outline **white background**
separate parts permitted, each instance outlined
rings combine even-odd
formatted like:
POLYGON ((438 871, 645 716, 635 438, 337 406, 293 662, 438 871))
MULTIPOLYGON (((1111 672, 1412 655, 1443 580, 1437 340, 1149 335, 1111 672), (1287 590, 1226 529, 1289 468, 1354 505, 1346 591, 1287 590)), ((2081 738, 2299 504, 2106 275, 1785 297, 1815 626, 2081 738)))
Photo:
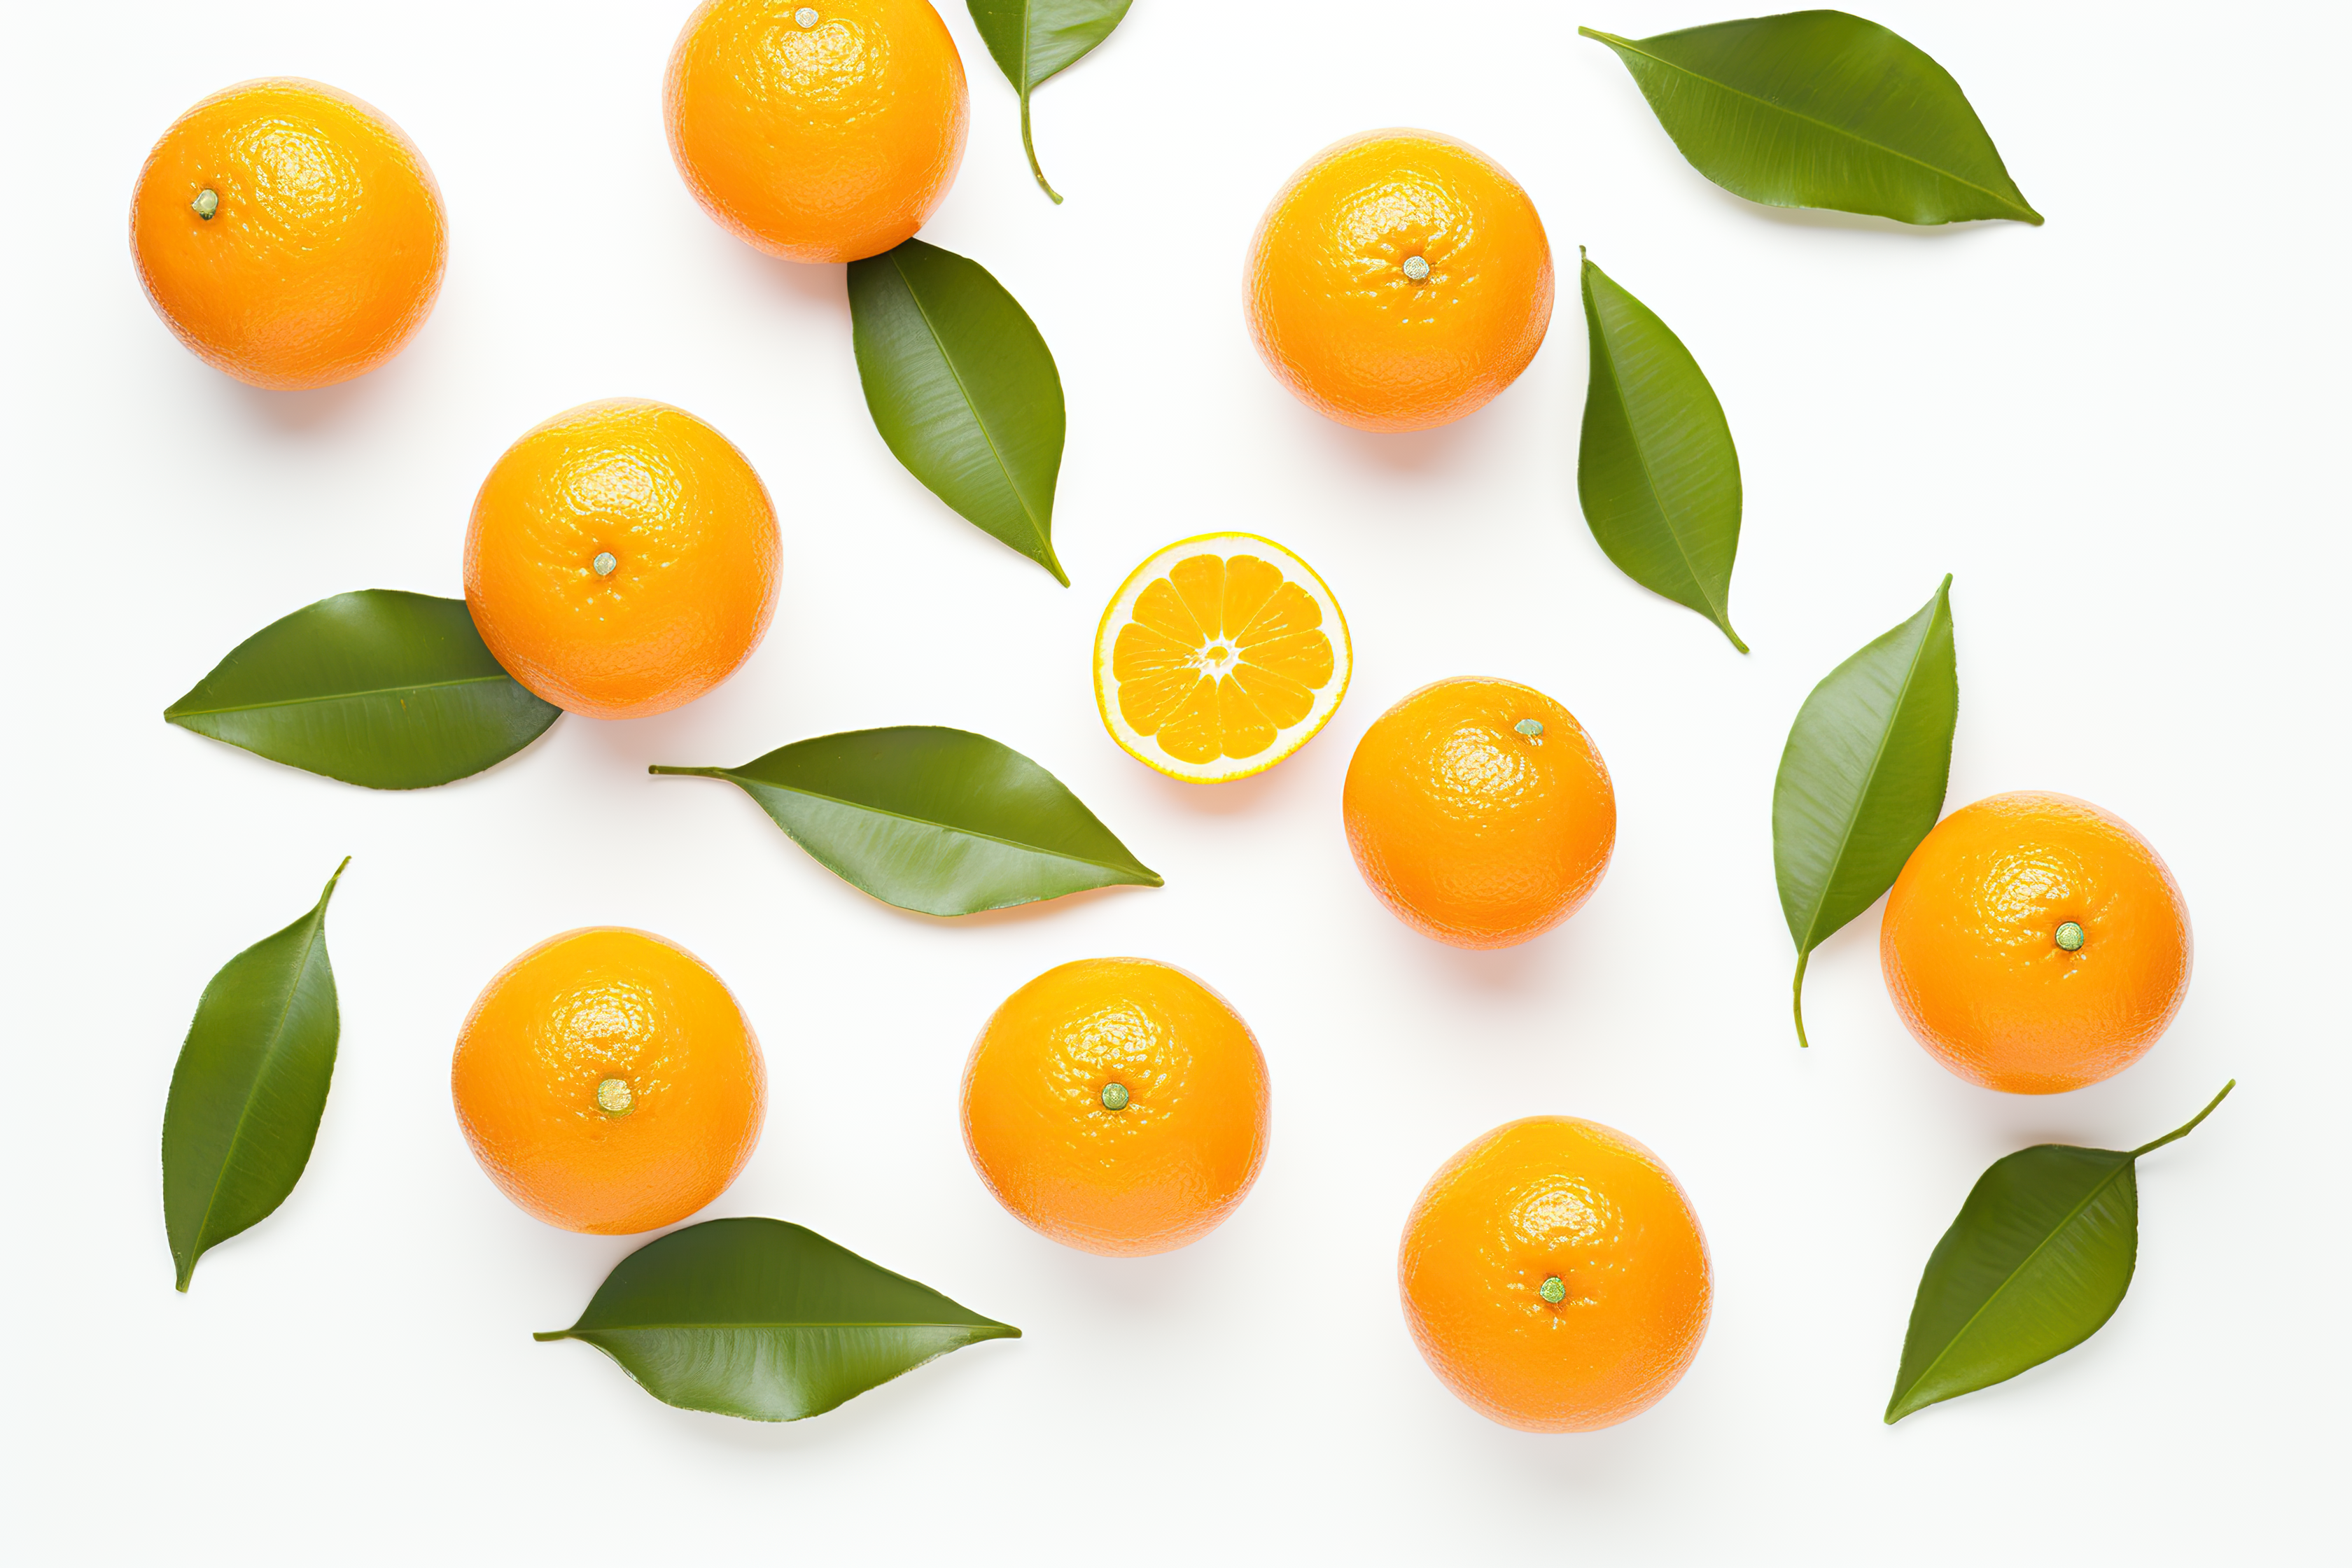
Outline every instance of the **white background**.
POLYGON ((892 461, 861 405, 840 268, 771 261, 711 225, 671 170, 657 92, 685 3, 219 3, 9 7, 5 829, 8 1533, 32 1561, 1643 1562, 2315 1561, 2342 1543, 2345 1263, 2343 297, 2341 6, 1872 3, 1961 80, 2046 225, 1929 228, 1743 204, 1682 162, 1616 59, 1574 24, 1640 36, 1732 13, 1643 0, 1142 1, 1107 47, 1037 95, 1039 148, 1066 207, 1031 184, 1009 90, 955 0, 943 6, 971 80, 971 149, 926 238, 982 259, 1032 311, 1057 357, 1071 411, 1055 535, 1072 590, 952 516, 892 461), (950 1356, 814 1421, 772 1427, 662 1406, 588 1347, 529 1338, 569 1321, 634 1240, 562 1234, 509 1205, 469 1160, 446 1089, 453 1034, 480 984, 540 938, 599 921, 665 932, 730 981, 766 1044, 773 1103, 756 1158, 709 1214, 787 1216, 1027 1331, 950 1356), (159 711, 246 635, 306 602, 362 585, 454 594, 472 491, 515 436, 558 409, 616 394, 675 401, 737 441, 779 502, 787 573, 773 632, 738 678, 683 711, 625 724, 572 719, 487 776, 410 795, 341 786, 166 727, 159 711), (1948 805, 2021 786, 2080 794, 2135 823, 2178 874, 2199 936, 2194 986, 2169 1036, 2119 1079, 2054 1100, 2000 1097, 1950 1078, 1907 1038, 1883 993, 1873 910, 1815 956, 1805 1053, 1791 1039, 1769 800, 1789 720, 1828 668, 1920 604, 1953 571, 1963 703, 1948 805), (1705 1349, 1673 1395, 1616 1430, 1541 1437, 1491 1426, 1447 1394, 1408 1342, 1391 1272, 1406 1207, 1440 1162, 1496 1123, 1538 1111, 1595 1117, 1653 1146, 1684 1181, 1709 1233, 1720 1294, 1705 1349), (421 144, 447 197, 452 263, 431 323, 385 370, 312 395, 253 392, 190 357, 151 315, 126 255, 127 197, 152 138, 205 92, 273 72, 324 79, 378 104, 421 144), (1276 186, 1324 143, 1386 123, 1444 130, 1496 155, 1533 194, 1567 281, 1547 347, 1511 392, 1454 428, 1359 435, 1297 406, 1256 363, 1239 310, 1242 249, 1276 186), (1172 1256, 1114 1261, 1056 1247, 998 1210, 961 1151, 955 1086, 972 1034, 1005 993, 1052 963, 1107 952, 1171 960, 1221 988, 1261 1035, 1276 1083, 1273 1152, 1254 1195, 1217 1235, 1172 1256), (1615 774, 1622 837, 1605 885, 1570 925, 1512 952, 1457 952, 1409 932, 1363 890, 1341 837, 1339 785, 1357 736, 1407 689, 1459 672, 1525 679, 1580 714, 1615 774), (1169 883, 951 922, 894 911, 829 877, 724 784, 646 777, 647 762, 733 763, 805 735, 906 721, 981 730, 1055 771, 1169 883), (1354 627, 1355 686, 1325 735, 1268 776, 1204 791, 1149 773, 1104 735, 1089 691, 1090 634, 1123 574, 1169 540, 1222 526, 1270 532, 1320 568, 1354 627), (2113 1322, 2061 1361, 1889 1429, 1880 1423, 1921 1264, 1986 1163, 2044 1139, 2126 1148, 2181 1121, 2233 1074, 2242 1087, 2200 1132, 2146 1163, 2139 1275, 2113 1322), (156 1140, 168 1075, 199 990, 231 953, 295 917, 350 853, 329 926, 344 1023, 333 1091, 309 1173, 277 1215, 212 1254, 176 1297, 160 1215, 156 1140), (1748 495, 1732 608, 1753 655, 1615 573, 1580 521, 1572 479, 1586 347, 1570 272, 1578 243, 1686 339, 1727 406, 1748 495))

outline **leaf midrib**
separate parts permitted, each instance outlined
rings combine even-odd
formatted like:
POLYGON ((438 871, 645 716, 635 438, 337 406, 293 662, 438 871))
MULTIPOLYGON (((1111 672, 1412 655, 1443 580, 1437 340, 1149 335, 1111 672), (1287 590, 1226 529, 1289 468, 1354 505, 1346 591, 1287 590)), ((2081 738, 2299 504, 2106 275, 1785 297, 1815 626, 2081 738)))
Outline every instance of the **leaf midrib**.
MULTIPOLYGON (((1623 379, 1612 347, 1610 356, 1610 378, 1654 506, 1684 564, 1687 577, 1709 605, 1710 618, 1727 629, 1727 605, 1720 604, 1703 580, 1664 501, 1644 445, 1640 437, 1624 392, 1623 379)), ((1590 278, 1583 280, 1588 299, 1591 298, 1590 278)), ((1600 270, 1588 261, 1584 265, 1595 271, 1600 270)), ((1601 333, 1605 345, 1609 337, 1605 331, 1601 333)), ((1665 324, 1659 319, 1662 330, 1665 324)))
POLYGON ((767 1322, 675 1322, 578 1325, 558 1331, 560 1336, 576 1336, 588 1333, 652 1331, 819 1329, 961 1329, 965 1330, 1010 1329, 1010 1325, 992 1323, 984 1324, 913 1321, 796 1321, 767 1322))
POLYGON ((166 710, 166 720, 197 716, 213 716, 346 700, 405 692, 448 689, 465 685, 512 681, 512 677, 503 672, 445 680, 408 683, 307 697, 299 697, 219 707, 182 709, 176 707, 166 710))
POLYGON ((724 775, 740 785, 774 789, 941 831, 960 834, 1044 857, 1118 871, 1142 871, 1155 876, 1139 863, 1123 867, 1116 863, 1028 843, 981 830, 932 820, 799 786, 756 779, 728 770, 724 775))
MULTIPOLYGON (((940 334, 913 282, 895 253, 888 258, 951 377, 1007 486, 1033 531, 1037 534, 1040 546, 1051 555, 1050 539, 1012 472, 989 425, 966 384, 945 338, 940 334)), ((1024 76, 1027 68, 1024 51, 1024 76)))
POLYGON ((269 1043, 240 1107, 237 1119, 215 1176, 205 1209, 194 1237, 195 1250, 190 1260, 191 1275, 195 1258, 209 1249, 204 1243, 228 1171, 241 1144, 258 1087, 278 1057, 295 996, 299 993, 311 952, 323 929, 324 906, 332 890, 332 883, 310 915, 310 924, 278 1017, 270 1033, 269 1043))
POLYGON ((1928 626, 1916 647, 1885 724, 1881 732, 1869 770, 1864 776, 1833 857, 1817 893, 1806 925, 1805 941, 1800 947, 1801 958, 1826 937, 1815 935, 1828 891, 1834 882, 1860 817, 1864 802, 1867 799, 1909 695, 1922 658, 1942 612, 1945 588, 1939 587, 1928 626))
POLYGON ((1850 130, 1816 118, 1703 74, 1640 47, 1638 42, 1581 27, 1579 31, 1613 47, 1623 47, 1700 82, 1797 121, 1806 122, 1874 150, 1911 163, 1933 174, 1971 189, 2000 205, 2039 220, 2040 215, 2029 206, 2023 205, 1951 171, 1942 169, 1914 155, 1874 141, 1850 130))
POLYGON ((1944 1346, 1911 1383, 1898 1391, 1893 1404, 1899 1404, 1911 1393, 1916 1391, 1966 1337, 1994 1303, 2023 1275, 2032 1263, 2122 1173, 2134 1167, 2137 1159, 2127 1155, 2097 1182, 2003 1279, 1963 1324, 1948 1338, 1944 1346))

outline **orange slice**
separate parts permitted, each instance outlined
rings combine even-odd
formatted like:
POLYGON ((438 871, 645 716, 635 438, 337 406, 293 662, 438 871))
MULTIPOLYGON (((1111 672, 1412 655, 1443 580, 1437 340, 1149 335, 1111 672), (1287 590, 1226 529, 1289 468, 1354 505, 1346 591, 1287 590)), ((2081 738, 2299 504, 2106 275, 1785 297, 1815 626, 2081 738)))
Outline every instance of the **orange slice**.
POLYGON ((1351 670, 1351 648, 1344 617, 1326 584, 1304 561, 1273 541, 1247 533, 1215 533, 1181 541, 1159 552, 1130 574, 1105 612, 1095 644, 1094 672, 1098 706, 1110 734, 1131 756, 1171 776, 1194 783, 1225 782, 1262 772, 1293 754, 1326 724, 1342 699, 1351 670))

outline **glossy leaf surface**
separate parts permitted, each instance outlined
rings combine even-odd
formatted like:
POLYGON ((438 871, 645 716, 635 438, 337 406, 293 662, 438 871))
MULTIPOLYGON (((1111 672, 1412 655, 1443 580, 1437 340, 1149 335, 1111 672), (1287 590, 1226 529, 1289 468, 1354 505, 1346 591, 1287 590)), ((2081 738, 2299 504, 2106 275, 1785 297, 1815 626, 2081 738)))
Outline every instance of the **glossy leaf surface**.
POLYGON ((1776 781, 1773 806, 1774 855, 1780 902, 1799 955, 1794 1002, 1800 1042, 1804 1043, 1801 987, 1810 952, 1888 891, 1915 847, 1937 822, 1948 784, 1959 702, 1948 574, 1926 606, 1839 665, 1811 693, 1791 727, 1776 781))
POLYGON ((1748 650, 1731 626, 1727 605, 1744 505, 1738 461, 1727 419, 1708 381, 1679 338, 1651 310, 1587 259, 1581 262, 1582 293, 1590 340, 1590 371, 1578 468, 1578 488, 1583 513, 1599 545, 1614 563, 1637 583, 1713 620, 1741 653, 1748 650))
POLYGON ((992 58, 1019 95, 1023 143, 1037 183, 1057 205, 1064 200, 1046 180, 1038 163, 1031 130, 1031 96, 1034 88, 1095 49, 1124 18, 1133 0, 967 0, 970 13, 992 58))
POLYGON ((562 712, 515 682, 493 658, 477 633, 465 602, 394 590, 367 590, 336 595, 293 613, 248 637, 163 714, 168 721, 295 767, 371 788, 408 789, 441 784, 482 771, 530 744, 562 712))
POLYGON ((2080 1344, 2105 1323, 2125 1298, 2137 1263, 2137 1159, 2193 1130, 2234 1087, 2234 1079, 2195 1119, 2171 1133, 2129 1152, 2050 1144, 2029 1148, 1998 1161, 1985 1172, 1930 1257, 1915 1301, 1895 1386, 1884 1419, 1890 1424, 1927 1405, 2006 1380, 2080 1344))
POLYGON ((1042 565, 1066 586, 1068 583, 1051 545, 1052 513, 1066 426, 1063 391, 1052 353, 1025 310, 983 267, 962 257, 910 238, 888 252, 848 264, 847 275, 856 357, 869 411, 888 448, 909 471, 960 515, 1042 565))
POLYGON ((767 1421, 788 1421, 822 1414, 940 1355, 983 1340, 1020 1337, 1020 1330, 974 1313, 938 1292, 874 1264, 801 1226, 772 1218, 715 1219, 673 1232, 632 1253, 614 1268, 572 1328, 534 1335, 540 1341, 578 1339, 603 1350, 651 1394, 675 1406, 767 1421))
POLYGON ((1162 878, 1141 864, 1064 784, 1034 762, 987 737, 944 727, 906 726, 839 733, 787 745, 736 768, 653 767, 652 773, 725 778, 744 789, 793 840, 835 874, 884 901, 924 913, 953 917, 1113 885, 1161 886, 1162 878))
POLYGON ((207 984, 176 1062, 167 1100, 162 1142, 164 1215, 179 1291, 186 1291, 197 1261, 207 1249, 267 1218, 292 1191, 307 1164, 327 1100, 339 1039, 339 1012, 325 937, 325 913, 342 869, 340 866, 313 908, 296 921, 236 955, 207 984))
POLYGON ((1702 174, 1745 198, 1766 205, 1835 208, 1923 226, 1995 217, 2040 225, 1958 82, 1928 55, 1879 24, 1834 10, 1812 10, 1694 27, 1639 40, 1579 28, 1619 55, 1676 147, 1702 174))

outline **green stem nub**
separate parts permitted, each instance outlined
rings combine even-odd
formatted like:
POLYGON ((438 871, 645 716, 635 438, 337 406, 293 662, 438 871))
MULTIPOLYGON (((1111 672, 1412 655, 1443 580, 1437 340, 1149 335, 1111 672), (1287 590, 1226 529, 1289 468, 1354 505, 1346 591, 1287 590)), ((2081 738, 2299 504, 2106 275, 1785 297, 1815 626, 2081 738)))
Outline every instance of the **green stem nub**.
POLYGON ((617 558, 612 552, 600 552, 592 562, 592 568, 598 576, 610 576, 617 569, 617 558))
POLYGON ((1116 1112, 1124 1110, 1130 1101, 1129 1091, 1123 1085, 1114 1082, 1107 1085, 1101 1092, 1100 1102, 1106 1110, 1116 1112))
POLYGON ((1408 279, 1417 283, 1426 280, 1430 274, 1430 267, 1424 257, 1414 255, 1405 258, 1402 269, 1408 279))
POLYGON ((625 1079, 608 1078, 598 1083, 595 1091, 595 1100, 600 1110, 611 1116, 625 1115, 633 1107, 634 1098, 632 1088, 625 1079))
POLYGON ((2070 921, 2060 924, 2055 933, 2056 946, 2070 952, 2079 951, 2084 945, 2085 934, 2083 928, 2079 923, 2070 921))
POLYGON ((200 219, 209 221, 215 216, 219 206, 219 198, 215 191, 207 188, 201 191, 192 203, 190 207, 200 219))
POLYGON ((821 19, 816 8, 809 6, 803 6, 797 9, 794 15, 794 20, 799 28, 807 29, 814 27, 821 19))
POLYGON ((1564 1300, 1566 1293, 1565 1282, 1558 1276, 1551 1276, 1543 1280, 1538 1290, 1539 1297, 1548 1304, 1558 1305, 1564 1300))

